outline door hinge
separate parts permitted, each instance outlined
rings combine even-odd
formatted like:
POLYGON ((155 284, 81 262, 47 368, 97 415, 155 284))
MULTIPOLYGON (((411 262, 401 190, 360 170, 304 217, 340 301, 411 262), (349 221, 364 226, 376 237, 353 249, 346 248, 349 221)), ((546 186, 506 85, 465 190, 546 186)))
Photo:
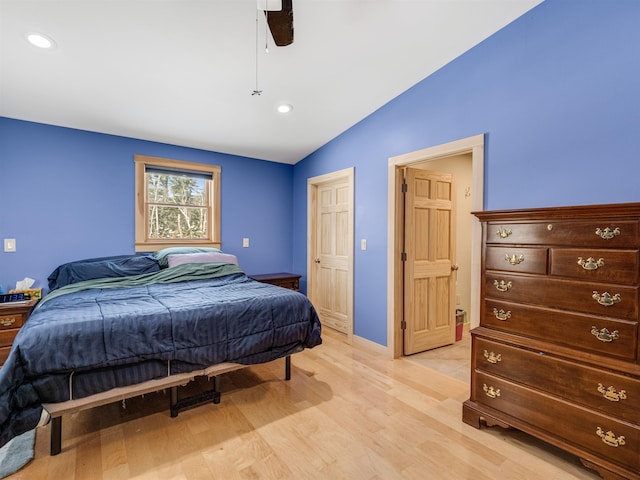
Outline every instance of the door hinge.
POLYGON ((406 330, 407 326, 406 321, 402 320, 400 325, 402 330, 406 330))
POLYGON ((408 186, 406 182, 405 181, 402 185, 402 191, 403 193, 407 193, 408 189, 408 186))
POLYGON ((407 256, 406 252, 402 252, 401 255, 401 261, 403 261, 403 262, 407 260, 407 256))

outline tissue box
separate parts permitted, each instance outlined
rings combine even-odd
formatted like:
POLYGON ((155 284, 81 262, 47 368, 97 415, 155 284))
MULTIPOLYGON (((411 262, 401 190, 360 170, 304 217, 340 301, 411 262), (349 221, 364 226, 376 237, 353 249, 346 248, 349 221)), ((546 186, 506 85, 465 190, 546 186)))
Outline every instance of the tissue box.
POLYGON ((13 289, 9 290, 9 293, 23 293, 28 294, 30 295, 32 299, 40 299, 42 296, 42 288, 38 288, 36 289, 27 289, 21 290, 13 289))

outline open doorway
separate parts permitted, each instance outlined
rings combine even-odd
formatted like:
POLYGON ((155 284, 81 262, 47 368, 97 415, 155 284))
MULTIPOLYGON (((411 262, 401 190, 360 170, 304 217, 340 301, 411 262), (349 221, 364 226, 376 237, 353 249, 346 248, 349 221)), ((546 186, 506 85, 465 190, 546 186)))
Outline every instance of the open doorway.
POLYGON ((389 159, 388 221, 388 308, 387 312, 388 332, 387 348, 394 358, 401 356, 403 351, 403 332, 402 328, 404 292, 403 283, 403 266, 401 255, 403 253, 404 203, 402 192, 402 185, 404 178, 403 170, 408 166, 442 171, 464 169, 465 164, 470 166, 470 181, 464 182, 462 173, 459 189, 463 197, 467 195, 467 207, 457 217, 467 217, 465 241, 460 241, 458 250, 462 260, 466 254, 468 258, 468 265, 464 279, 458 278, 461 305, 463 294, 468 300, 467 314, 471 328, 479 324, 479 290, 481 233, 480 224, 468 212, 482 210, 484 198, 484 134, 464 139, 406 154, 389 159), (468 289, 468 296, 464 292, 465 283, 468 289))

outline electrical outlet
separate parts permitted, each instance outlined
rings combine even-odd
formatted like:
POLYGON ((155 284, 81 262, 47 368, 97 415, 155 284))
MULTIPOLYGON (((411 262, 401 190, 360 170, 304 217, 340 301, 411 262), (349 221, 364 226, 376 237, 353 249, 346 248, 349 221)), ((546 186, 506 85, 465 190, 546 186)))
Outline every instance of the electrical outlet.
POLYGON ((248 248, 249 246, 249 238, 245 238, 247 237, 243 238, 242 243, 243 248, 248 248))
POLYGON ((7 252, 15 252, 16 250, 16 240, 14 239, 4 239, 4 251, 7 252))

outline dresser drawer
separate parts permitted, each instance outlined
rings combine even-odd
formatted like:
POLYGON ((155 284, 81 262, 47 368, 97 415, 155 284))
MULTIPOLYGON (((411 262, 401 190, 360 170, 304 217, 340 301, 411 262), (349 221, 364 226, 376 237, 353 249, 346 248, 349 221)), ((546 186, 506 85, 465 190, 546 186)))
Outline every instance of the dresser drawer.
POLYGON ((638 404, 640 400, 640 380, 547 355, 541 352, 535 352, 480 338, 474 338, 475 365, 477 369, 544 391, 553 396, 563 398, 599 412, 628 420, 634 422, 638 422, 638 404))
POLYGON ((489 222, 486 229, 486 243, 491 244, 497 243, 522 244, 540 244, 594 247, 607 248, 636 247, 640 233, 640 226, 638 221, 619 221, 612 220, 600 221, 596 220, 590 221, 550 220, 530 223, 509 222, 505 223, 489 222))
POLYGON ((547 274, 548 254, 548 250, 544 248, 520 247, 504 247, 495 246, 486 248, 485 268, 488 270, 496 270, 525 273, 543 274, 547 274))
POLYGON ((583 350, 632 361, 636 359, 637 343, 637 322, 567 312, 540 307, 528 306, 520 304, 493 300, 485 300, 484 313, 479 322, 482 326, 583 350))
POLYGON ((484 276, 484 297, 533 305, 537 305, 591 314, 602 315, 628 320, 636 320, 638 312, 638 287, 612 284, 603 284, 595 282, 583 282, 544 277, 538 277, 519 275, 510 273, 502 275, 495 272, 487 272, 484 276))
POLYGON ((590 281, 617 283, 638 283, 639 269, 639 261, 638 250, 585 249, 553 248, 550 251, 551 264, 550 275, 561 276, 590 281))
POLYGON ((472 396, 478 402, 516 418, 538 430, 550 433, 575 446, 637 471, 640 467, 640 430, 637 426, 571 403, 537 390, 513 383, 508 380, 477 371, 472 396))

